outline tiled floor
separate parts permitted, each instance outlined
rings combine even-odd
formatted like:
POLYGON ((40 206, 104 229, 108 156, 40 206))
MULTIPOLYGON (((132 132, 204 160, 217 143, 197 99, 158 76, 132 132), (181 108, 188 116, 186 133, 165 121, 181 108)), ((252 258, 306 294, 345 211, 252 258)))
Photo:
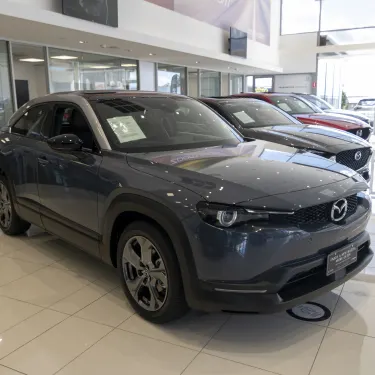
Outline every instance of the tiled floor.
MULTIPOLYGON (((177 322, 162 326, 151 325, 135 315, 123 296, 114 270, 85 255, 67 244, 33 228, 27 237, 11 238, 0 234, 0 375, 34 374, 43 375, 163 374, 168 375, 268 375, 272 374, 289 375, 374 375, 375 369, 375 261, 352 281, 317 299, 333 312, 331 319, 314 324, 296 320, 285 313, 265 316, 257 315, 206 314, 194 312, 177 322)), ((375 215, 368 227, 375 240, 375 215)))

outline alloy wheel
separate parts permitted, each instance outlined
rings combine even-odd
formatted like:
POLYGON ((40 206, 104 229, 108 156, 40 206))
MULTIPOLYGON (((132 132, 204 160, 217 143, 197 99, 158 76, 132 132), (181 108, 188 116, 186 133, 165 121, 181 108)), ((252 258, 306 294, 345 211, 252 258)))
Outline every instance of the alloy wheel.
POLYGON ((9 192, 6 186, 1 182, 0 183, 0 224, 3 228, 7 229, 10 227, 12 218, 12 209, 9 192))
POLYGON ((155 245, 149 240, 142 236, 133 236, 126 242, 123 253, 122 263, 125 280, 128 289, 132 296, 139 305, 146 310, 151 311, 158 311, 164 304, 166 300, 168 291, 168 278, 163 260, 155 245))

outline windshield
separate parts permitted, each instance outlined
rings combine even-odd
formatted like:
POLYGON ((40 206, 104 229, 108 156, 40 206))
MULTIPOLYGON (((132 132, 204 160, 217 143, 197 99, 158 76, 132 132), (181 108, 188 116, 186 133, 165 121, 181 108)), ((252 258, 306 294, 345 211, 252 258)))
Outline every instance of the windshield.
POLYGON ((327 110, 334 109, 334 107, 324 100, 318 97, 310 95, 301 95, 303 98, 309 101, 315 105, 319 108, 323 110, 327 110))
MULTIPOLYGON (((305 114, 316 113, 312 106, 311 107, 304 101, 296 97, 292 96, 277 96, 271 95, 269 98, 271 99, 272 103, 284 111, 291 115, 305 114)), ((319 109, 316 110, 319 111, 319 109)))
POLYGON ((224 103, 220 103, 224 109, 240 123, 242 127, 247 128, 262 127, 280 125, 293 125, 299 123, 273 106, 264 102, 259 101, 239 100, 233 100, 224 103))
POLYGON ((146 152, 205 147, 225 145, 236 145, 243 140, 225 121, 214 112, 198 101, 189 98, 176 96, 172 97, 157 96, 145 97, 129 96, 123 97, 115 96, 110 99, 101 99, 91 102, 113 149, 128 152, 146 152))

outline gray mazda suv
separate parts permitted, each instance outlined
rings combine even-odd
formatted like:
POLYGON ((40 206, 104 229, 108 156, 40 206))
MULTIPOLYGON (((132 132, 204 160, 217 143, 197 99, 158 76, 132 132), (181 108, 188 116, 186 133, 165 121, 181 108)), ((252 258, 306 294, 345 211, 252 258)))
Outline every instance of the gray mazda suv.
POLYGON ((363 269, 371 260, 370 238, 365 229, 371 212, 371 201, 366 192, 367 184, 356 172, 331 160, 284 145, 242 137, 218 115, 200 102, 183 96, 140 92, 93 92, 57 93, 33 100, 20 108, 0 135, 0 227, 7 235, 23 235, 32 223, 59 237, 76 245, 92 255, 117 268, 126 295, 134 309, 144 318, 157 323, 173 320, 184 314, 189 307, 208 311, 225 310, 234 311, 267 312, 282 310, 309 300, 340 285, 363 269))

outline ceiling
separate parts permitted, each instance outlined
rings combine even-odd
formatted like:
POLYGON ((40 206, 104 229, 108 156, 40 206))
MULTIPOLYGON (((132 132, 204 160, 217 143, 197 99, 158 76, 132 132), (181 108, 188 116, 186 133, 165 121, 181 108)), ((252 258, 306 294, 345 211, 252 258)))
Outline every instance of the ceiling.
MULTIPOLYGON (((193 69, 201 69, 226 72, 238 74, 266 74, 275 73, 274 70, 261 69, 247 66, 240 63, 230 63, 221 60, 189 54, 169 49, 156 47, 140 43, 136 43, 100 35, 80 31, 13 17, 7 16, 0 14, 0 34, 5 40, 22 41, 24 45, 13 44, 13 50, 15 55, 23 57, 26 54, 34 55, 32 57, 39 58, 42 49, 31 46, 25 48, 25 43, 37 44, 41 46, 45 45, 63 48, 71 50, 107 55, 102 57, 103 61, 108 59, 108 55, 125 58, 131 58, 139 60, 164 63, 181 66, 186 66, 193 69)), ((95 61, 101 58, 96 56, 95 61)))

